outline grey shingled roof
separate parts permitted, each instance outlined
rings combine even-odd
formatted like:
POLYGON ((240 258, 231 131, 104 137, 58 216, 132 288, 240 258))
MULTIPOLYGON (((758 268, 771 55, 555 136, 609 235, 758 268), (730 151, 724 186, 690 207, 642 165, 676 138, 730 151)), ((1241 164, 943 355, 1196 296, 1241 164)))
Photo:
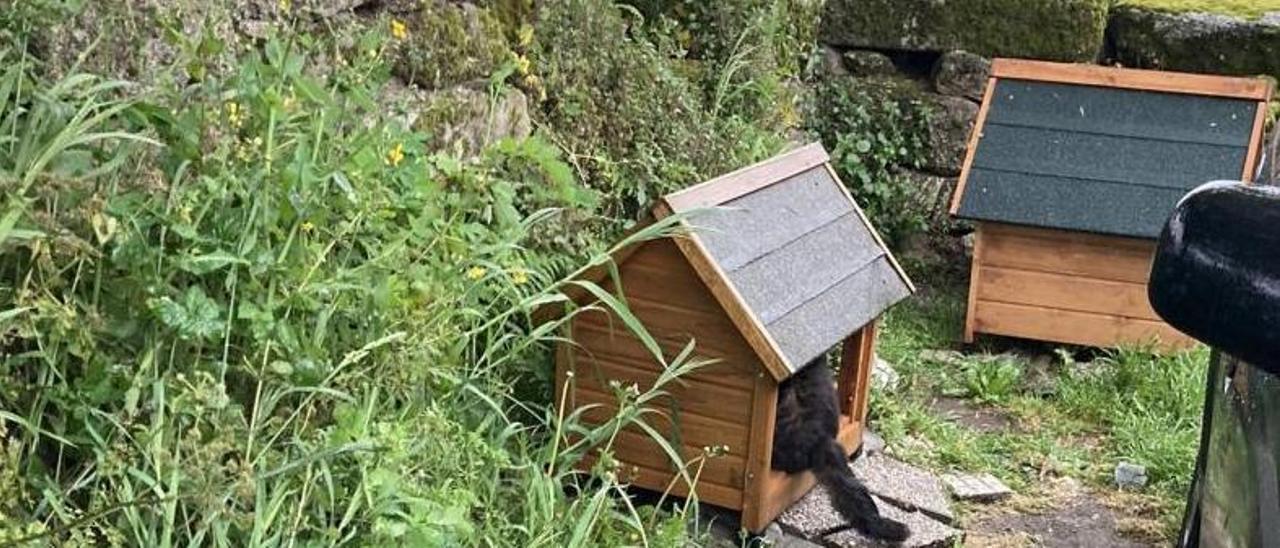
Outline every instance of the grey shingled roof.
POLYGON ((1240 178, 1245 164, 1258 102, 1247 100, 1007 79, 997 82, 957 215, 964 218, 1133 237, 1155 238, 1177 201, 1188 191, 1207 181, 1240 178))
POLYGON ((909 283, 900 275, 888 254, 831 174, 821 165, 724 203, 721 207, 693 217, 691 223, 713 261, 719 266, 781 350, 793 372, 855 332, 911 293, 909 283))

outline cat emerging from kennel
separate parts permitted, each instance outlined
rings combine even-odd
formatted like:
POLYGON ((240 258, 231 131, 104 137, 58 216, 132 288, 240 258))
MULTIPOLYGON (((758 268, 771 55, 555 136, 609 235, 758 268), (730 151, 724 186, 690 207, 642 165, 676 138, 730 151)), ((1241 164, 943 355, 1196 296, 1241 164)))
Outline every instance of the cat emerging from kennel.
POLYGON ((772 468, 789 473, 811 471, 830 494, 833 505, 853 528, 872 538, 899 543, 910 536, 909 529, 902 523, 881 515, 875 501, 866 487, 851 470, 844 449, 837 440, 840 417, 832 372, 825 355, 812 361, 780 385, 772 453, 772 468))

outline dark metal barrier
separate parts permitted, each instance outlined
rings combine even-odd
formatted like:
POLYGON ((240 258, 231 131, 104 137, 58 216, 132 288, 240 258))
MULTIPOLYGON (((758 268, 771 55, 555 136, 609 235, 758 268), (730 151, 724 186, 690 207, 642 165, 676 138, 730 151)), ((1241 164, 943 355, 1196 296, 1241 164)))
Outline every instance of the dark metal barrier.
POLYGON ((1179 546, 1280 547, 1280 480, 1276 471, 1280 460, 1280 369, 1280 188, 1224 183, 1210 183, 1184 197, 1162 233, 1153 265, 1148 294, 1155 310, 1168 323, 1214 348, 1209 371, 1201 446, 1179 546))

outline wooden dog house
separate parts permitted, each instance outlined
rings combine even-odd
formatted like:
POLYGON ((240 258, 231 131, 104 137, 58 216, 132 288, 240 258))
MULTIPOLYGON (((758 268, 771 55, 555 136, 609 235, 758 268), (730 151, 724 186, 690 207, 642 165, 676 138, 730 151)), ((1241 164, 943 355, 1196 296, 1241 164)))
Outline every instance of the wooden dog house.
MULTIPOLYGON (((628 308, 648 329, 669 359, 694 339, 696 355, 718 361, 683 378, 657 410, 666 414, 664 437, 677 441, 686 461, 702 454, 704 447, 723 447, 726 454, 705 460, 695 487, 699 500, 742 512, 742 526, 757 532, 814 485, 812 474, 789 475, 770 469, 778 385, 805 364, 844 341, 838 390, 842 419, 838 438, 850 453, 860 446, 877 317, 915 290, 830 167, 827 154, 819 145, 811 145, 663 198, 653 212, 658 219, 684 212, 687 234, 644 242, 619 251, 613 258, 628 308)), ((565 342, 558 347, 556 365, 557 402, 564 396, 570 410, 593 403, 602 406, 585 412, 587 421, 598 423, 614 415, 618 406, 608 382, 635 383, 642 390, 652 385, 662 367, 616 316, 602 310, 582 311, 566 323, 565 342)), ((625 480, 641 488, 687 495, 690 487, 674 475, 674 464, 651 438, 638 431, 622 431, 612 448, 625 480)), ((609 292, 616 292, 614 278, 603 272, 591 277, 609 292)), ((574 300, 588 305, 586 296, 574 300)))
POLYGON ((1192 345, 1192 340, 1161 321, 1149 305, 1146 288, 1156 237, 1181 196, 1206 181, 1225 179, 1251 181, 1257 168, 1271 85, 1263 80, 1002 59, 996 59, 950 210, 953 215, 977 221, 964 340, 973 342, 976 332, 1092 346, 1157 343, 1165 349, 1192 345))

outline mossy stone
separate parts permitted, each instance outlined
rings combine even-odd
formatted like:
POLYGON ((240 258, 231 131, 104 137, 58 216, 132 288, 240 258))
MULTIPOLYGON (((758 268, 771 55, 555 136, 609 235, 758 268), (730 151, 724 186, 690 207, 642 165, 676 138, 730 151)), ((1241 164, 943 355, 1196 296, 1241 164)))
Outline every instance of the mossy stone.
POLYGON ((1066 61, 1094 61, 1102 50, 1108 5, 1108 0, 972 0, 962 1, 924 0, 831 0, 826 4, 819 36, 826 43, 853 48, 896 49, 934 51, 965 50, 984 56, 1004 56, 1066 61))
POLYGON ((1280 78, 1280 22, 1273 19, 1249 20, 1228 16, 1197 13, 1178 14, 1133 7, 1120 7, 1113 12, 1109 31, 1115 60, 1127 66, 1232 75, 1269 75, 1280 78))
POLYGON ((511 54, 500 20, 488 8, 474 5, 428 2, 407 20, 409 36, 401 47, 394 67, 396 74, 404 80, 428 89, 441 89, 467 82, 486 78, 500 66, 511 54))

